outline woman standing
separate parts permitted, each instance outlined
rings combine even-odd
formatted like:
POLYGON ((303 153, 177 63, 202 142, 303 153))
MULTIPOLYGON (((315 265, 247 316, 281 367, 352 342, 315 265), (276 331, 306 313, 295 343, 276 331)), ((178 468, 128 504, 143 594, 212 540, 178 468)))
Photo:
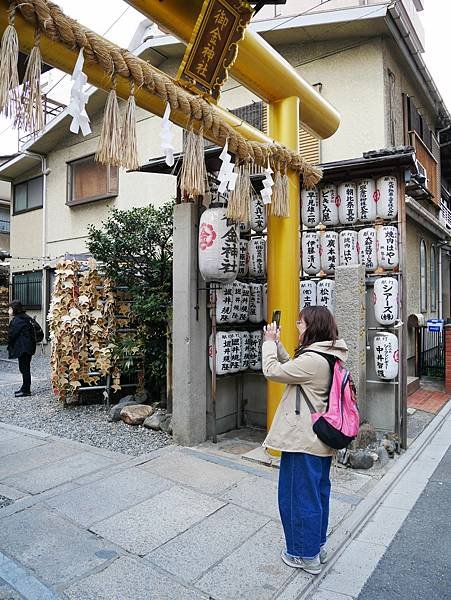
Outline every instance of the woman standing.
POLYGON ((31 376, 30 369, 31 359, 36 350, 36 340, 31 318, 25 311, 20 300, 13 300, 10 304, 10 313, 13 317, 9 325, 8 340, 8 347, 9 359, 18 358, 19 364, 19 369, 22 375, 23 382, 21 389, 15 392, 15 397, 22 397, 31 396, 31 376))
POLYGON ((334 318, 326 307, 312 306, 303 308, 296 324, 299 332, 299 342, 293 360, 279 342, 279 332, 274 323, 264 328, 264 340, 262 352, 263 373, 267 379, 287 384, 263 446, 281 451, 278 497, 280 514, 286 541, 286 549, 282 551, 281 559, 289 566, 302 569, 312 574, 320 574, 321 564, 326 562, 328 556, 324 547, 326 542, 329 513, 330 483, 329 472, 334 451, 319 440, 313 431, 310 411, 300 391, 301 385, 316 412, 325 412, 332 378, 333 366, 336 359, 346 360, 348 352, 345 342, 338 338, 337 326, 334 318))

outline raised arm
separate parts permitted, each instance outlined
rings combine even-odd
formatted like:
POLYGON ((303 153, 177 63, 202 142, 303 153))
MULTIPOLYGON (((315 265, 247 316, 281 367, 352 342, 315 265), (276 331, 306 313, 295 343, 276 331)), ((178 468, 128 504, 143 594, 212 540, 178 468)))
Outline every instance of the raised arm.
POLYGON ((265 341, 262 347, 262 367, 263 373, 267 379, 287 384, 295 384, 308 382, 314 377, 315 371, 315 359, 306 354, 301 357, 290 360, 281 363, 278 358, 278 351, 276 342, 270 341, 265 341))

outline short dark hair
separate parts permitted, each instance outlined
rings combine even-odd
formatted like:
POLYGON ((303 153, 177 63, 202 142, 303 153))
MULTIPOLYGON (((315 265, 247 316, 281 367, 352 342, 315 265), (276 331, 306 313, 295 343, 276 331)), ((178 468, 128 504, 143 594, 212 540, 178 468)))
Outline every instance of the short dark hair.
POLYGON ((11 302, 9 306, 12 308, 13 314, 14 315, 21 314, 19 313, 24 313, 25 311, 21 301, 16 299, 11 302))
POLYGON ((295 355, 298 356, 301 351, 315 342, 330 341, 332 348, 338 338, 338 328, 334 317, 327 307, 323 306, 309 306, 302 309, 300 313, 300 318, 305 322, 306 326, 302 341, 296 350, 295 355))

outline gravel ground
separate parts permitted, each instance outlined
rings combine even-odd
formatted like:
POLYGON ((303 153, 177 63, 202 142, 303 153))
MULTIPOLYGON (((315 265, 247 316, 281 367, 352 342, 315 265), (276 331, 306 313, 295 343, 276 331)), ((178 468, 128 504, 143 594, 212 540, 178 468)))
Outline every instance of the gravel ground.
POLYGON ((51 390, 49 363, 47 358, 37 355, 32 359, 32 397, 14 398, 14 392, 21 386, 16 383, 10 383, 15 373, 20 377, 17 361, 5 361, 5 350, 0 349, 0 421, 26 428, 41 431, 113 451, 138 456, 173 443, 173 439, 162 431, 156 432, 140 426, 130 426, 120 422, 112 423, 107 420, 107 412, 102 405, 95 404, 89 405, 64 407, 51 390))

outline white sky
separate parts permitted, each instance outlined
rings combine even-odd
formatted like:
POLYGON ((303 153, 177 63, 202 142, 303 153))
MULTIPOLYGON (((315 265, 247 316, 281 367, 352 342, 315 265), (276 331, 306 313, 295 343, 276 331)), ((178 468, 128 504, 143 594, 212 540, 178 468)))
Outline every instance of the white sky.
MULTIPOLYGON (((57 0, 57 4, 62 8, 64 12, 98 33, 104 35, 117 44, 126 47, 137 27, 144 17, 121 0, 102 0, 98 1, 90 0, 57 0)), ((449 35, 449 25, 451 21, 451 2, 447 0, 424 0, 425 9, 420 15, 425 27, 426 37, 426 51, 423 56, 428 67, 448 108, 451 110, 451 72, 448 54, 445 48, 449 35)), ((17 152, 17 132, 10 127, 8 121, 0 116, 0 155, 17 152)), ((51 96, 63 102, 67 102, 69 76, 57 87, 51 96)), ((62 77, 61 73, 54 70, 51 75, 50 87, 62 77)))

